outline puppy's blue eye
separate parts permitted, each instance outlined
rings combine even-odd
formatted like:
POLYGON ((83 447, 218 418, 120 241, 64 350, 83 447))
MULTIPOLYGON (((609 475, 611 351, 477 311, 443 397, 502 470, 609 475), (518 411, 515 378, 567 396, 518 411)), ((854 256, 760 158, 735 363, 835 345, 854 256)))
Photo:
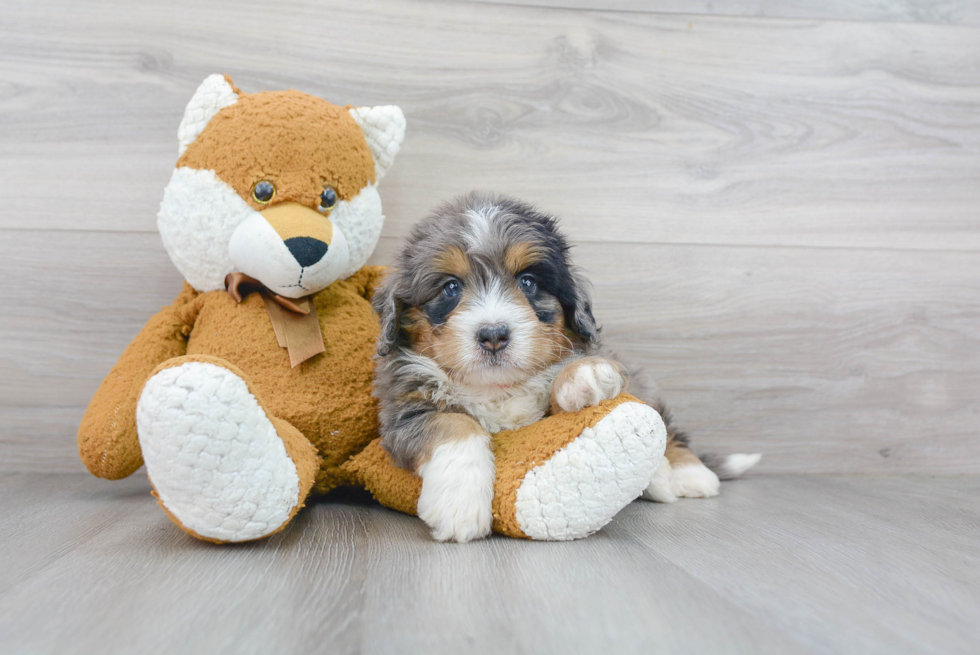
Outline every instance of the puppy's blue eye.
POLYGON ((448 297, 453 298, 458 297, 461 293, 461 284, 456 280, 449 280, 443 287, 443 294, 448 297))
POLYGON ((524 293, 528 295, 534 294, 537 290, 537 283, 534 277, 529 274, 524 274, 518 279, 519 286, 524 293))

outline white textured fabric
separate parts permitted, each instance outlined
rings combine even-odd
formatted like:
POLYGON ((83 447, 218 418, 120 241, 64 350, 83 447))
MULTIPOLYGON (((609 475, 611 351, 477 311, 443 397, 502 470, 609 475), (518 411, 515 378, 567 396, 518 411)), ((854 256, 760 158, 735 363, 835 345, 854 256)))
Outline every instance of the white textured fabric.
POLYGON ((149 476, 163 505, 183 526, 204 537, 229 542, 248 541, 268 535, 287 521, 299 500, 299 480, 296 468, 274 427, 243 380, 227 369, 204 362, 189 362, 160 371, 145 384, 137 408, 138 437, 149 476))
POLYGON ((193 288, 200 292, 205 292, 224 289, 225 276, 235 270, 228 248, 231 237, 240 224, 257 213, 228 185, 219 179, 213 171, 181 167, 175 169, 165 190, 158 216, 158 228, 165 247, 174 264, 193 288))
POLYGON ((257 225, 268 225, 264 218, 244 201, 233 188, 218 178, 213 171, 182 167, 175 170, 165 190, 158 217, 158 226, 164 245, 174 264, 193 288, 200 292, 224 289, 225 276, 234 271, 246 272, 287 297, 298 297, 321 290, 337 279, 345 279, 365 265, 376 247, 384 222, 380 197, 376 184, 369 184, 350 201, 340 201, 329 217, 335 228, 330 254, 303 274, 303 290, 294 285, 292 292, 286 288, 300 282, 300 268, 274 230, 256 230, 257 225), (240 226, 244 232, 236 237, 237 258, 232 257, 231 242, 240 226), (267 260, 261 261, 253 255, 266 252, 267 260))
POLYGON ((350 108, 350 114, 362 129, 375 163, 376 181, 380 181, 385 175, 398 153, 406 132, 406 120, 402 111, 398 106, 392 105, 350 108))
POLYGON ((346 279, 362 268, 372 255, 380 237, 385 218, 383 214, 381 201, 376 182, 365 186, 351 201, 340 201, 330 213, 329 217, 336 229, 342 231, 347 243, 350 259, 346 269, 340 275, 340 279, 346 279))
POLYGON ((621 509, 640 495, 654 476, 666 447, 666 429, 660 416, 651 406, 630 402, 618 406, 592 428, 586 428, 581 435, 543 464, 528 472, 517 491, 516 518, 523 532, 533 540, 568 540, 588 536, 607 524, 621 509))
POLYGON ((335 229, 327 253, 312 266, 302 267, 272 226, 261 213, 255 213, 239 225, 228 244, 228 250, 236 269, 259 280, 276 293, 289 298, 300 298, 319 291, 341 277, 341 273, 349 267, 350 259, 346 238, 343 230, 335 229))
POLYGON ((207 77, 198 88, 186 107, 184 115, 178 129, 179 155, 183 155, 189 146, 200 134, 211 119, 224 108, 237 102, 238 96, 223 75, 214 74, 207 77))

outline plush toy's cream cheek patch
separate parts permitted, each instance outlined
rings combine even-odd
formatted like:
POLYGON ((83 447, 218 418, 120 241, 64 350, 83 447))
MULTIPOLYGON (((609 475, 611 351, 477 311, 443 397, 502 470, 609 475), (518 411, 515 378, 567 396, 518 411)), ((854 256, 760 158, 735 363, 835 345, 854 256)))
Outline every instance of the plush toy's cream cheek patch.
POLYGON ((215 175, 214 171, 182 167, 175 170, 165 191, 158 215, 158 226, 164 245, 174 264, 195 290, 202 292, 224 289, 224 277, 235 268, 229 252, 229 241, 242 224, 251 218, 261 218, 234 190, 215 175))
POLYGON ((366 186, 351 202, 340 201, 330 214, 330 219, 335 228, 335 241, 337 232, 343 233, 349 253, 349 262, 339 275, 343 278, 351 276, 367 263, 377 244, 384 224, 381 200, 375 184, 366 186))

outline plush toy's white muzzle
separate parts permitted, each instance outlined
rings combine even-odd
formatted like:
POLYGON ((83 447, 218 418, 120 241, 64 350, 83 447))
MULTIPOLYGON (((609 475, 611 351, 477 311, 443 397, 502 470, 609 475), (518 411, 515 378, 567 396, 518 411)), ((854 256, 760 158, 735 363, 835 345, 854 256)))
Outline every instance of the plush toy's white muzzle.
POLYGON ((340 277, 350 263, 350 253, 346 237, 327 217, 312 209, 293 203, 285 203, 254 214, 241 223, 234 232, 229 243, 229 254, 237 270, 257 279, 274 292, 288 298, 299 298, 321 290, 340 277))

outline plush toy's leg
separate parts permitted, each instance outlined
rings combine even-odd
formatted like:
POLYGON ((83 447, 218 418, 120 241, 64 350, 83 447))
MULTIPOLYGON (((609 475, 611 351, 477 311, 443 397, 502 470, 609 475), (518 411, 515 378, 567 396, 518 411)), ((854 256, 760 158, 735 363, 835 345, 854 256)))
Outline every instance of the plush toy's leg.
POLYGON ((198 538, 219 543, 247 541, 265 537, 283 528, 302 506, 312 486, 320 462, 316 450, 301 433, 285 421, 267 415, 241 371, 217 358, 187 356, 172 359, 160 366, 145 384, 137 406, 137 430, 144 459, 161 508, 185 531, 198 538))
MULTIPOLYGON (((497 471, 493 503, 493 530, 509 536, 545 540, 568 540, 586 536, 600 529, 647 487, 663 456, 667 432, 658 412, 625 393, 616 398, 573 413, 565 413, 550 417, 524 428, 497 434, 492 438, 497 471)), ((349 472, 383 504, 406 513, 415 513, 422 480, 411 473, 396 467, 376 441, 346 465, 349 472)))
POLYGON ((660 462, 666 444, 666 429, 656 410, 623 393, 616 398, 571 414, 558 414, 522 429, 497 435, 495 447, 498 471, 498 481, 494 500, 495 530, 513 536, 542 540, 568 540, 588 536, 603 527, 624 507, 639 496, 648 485, 660 462))

